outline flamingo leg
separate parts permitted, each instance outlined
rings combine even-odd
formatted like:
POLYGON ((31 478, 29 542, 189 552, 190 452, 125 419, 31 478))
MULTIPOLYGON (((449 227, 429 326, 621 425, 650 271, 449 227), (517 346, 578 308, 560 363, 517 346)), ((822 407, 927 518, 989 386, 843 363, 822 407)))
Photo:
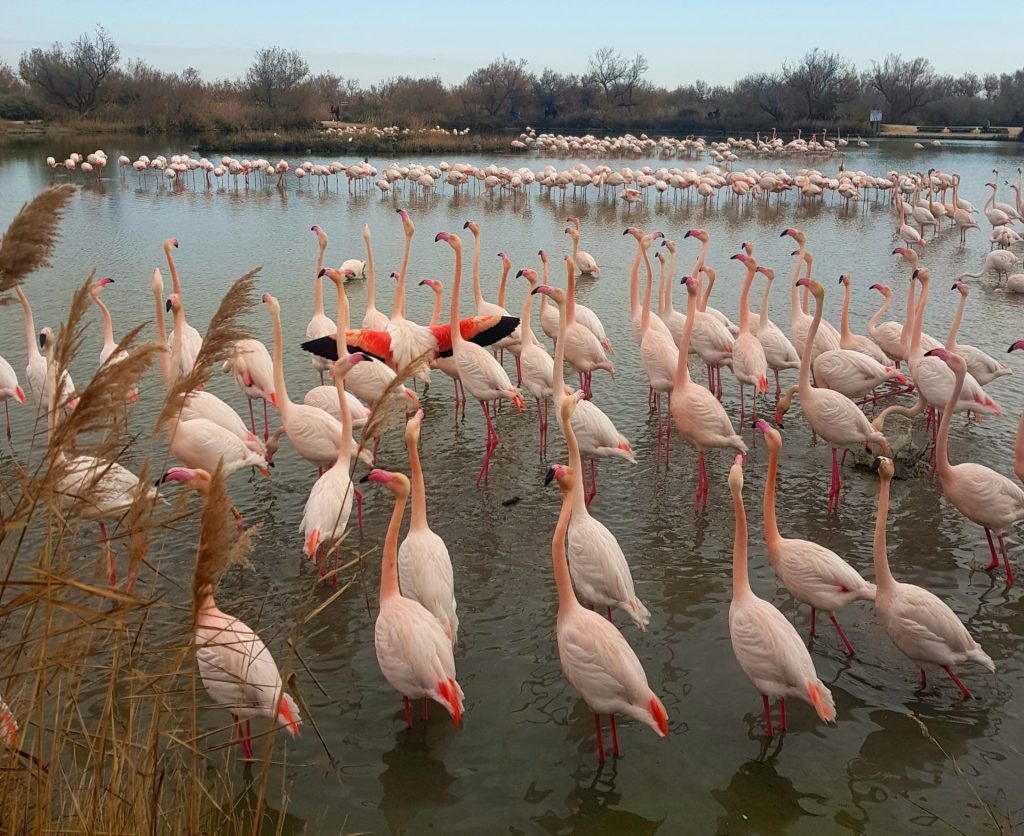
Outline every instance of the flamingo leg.
POLYGON ((836 448, 832 448, 832 477, 828 497, 828 511, 834 508, 838 508, 841 485, 841 479, 839 471, 838 453, 836 448))
POLYGON ((926 687, 927 683, 927 676, 925 670, 921 668, 920 673, 920 686, 922 689, 926 687))
POLYGON ((776 385, 775 394, 776 399, 780 398, 781 392, 781 388, 779 376, 779 370, 775 368, 774 372, 774 376, 776 385))
POLYGON ((481 480, 487 481, 490 459, 499 442, 499 438, 493 427, 487 404, 485 401, 479 401, 485 416, 487 427, 487 437, 485 457, 482 465, 476 480, 478 486, 481 480))
POLYGON ((985 532, 990 550, 991 556, 991 561, 989 565, 985 567, 985 571, 992 571, 998 568, 999 562, 990 529, 985 528, 985 532))
POLYGON ((774 731, 772 725, 769 700, 766 695, 762 695, 764 713, 765 719, 766 731, 768 738, 772 738, 774 735, 774 731))
POLYGON ((671 391, 667 395, 665 430, 665 459, 666 469, 668 468, 670 455, 672 422, 671 417, 671 391))
POLYGON ((427 697, 422 697, 422 719, 426 722, 429 718, 428 705, 428 701, 427 697))
POLYGON ((833 625, 836 629, 849 655, 852 656, 856 655, 853 647, 847 638, 838 621, 834 615, 830 615, 830 619, 833 625))
POLYGON ((967 688, 948 666, 943 666, 943 669, 962 693, 966 699, 972 699, 972 694, 967 688))
POLYGON ((811 610, 810 635, 808 636, 812 639, 816 636, 816 610, 812 605, 811 610))
POLYGON ((603 744, 600 715, 594 714, 598 754, 600 764, 604 764, 606 759, 603 744))
POLYGON ((253 402, 251 398, 248 398, 248 404, 250 413, 250 417, 251 427, 253 434, 256 435, 256 430, 254 414, 253 402))
POLYGON ((588 508, 597 493, 596 466, 596 460, 592 457, 590 461, 591 478, 589 491, 586 498, 586 505, 588 508))
POLYGON ((413 723, 411 709, 408 697, 403 695, 403 702, 407 728, 411 729, 413 727, 413 723))
POLYGON ((611 736, 612 740, 613 756, 617 758, 621 756, 618 740, 617 731, 617 726, 615 714, 609 715, 610 719, 611 736))
POLYGON ((613 622, 612 611, 610 606, 609 605, 606 609, 607 619, 609 622, 613 622))
POLYGON ((324 385, 324 372, 321 368, 321 370, 319 370, 320 384, 320 385, 324 385))
POLYGON ((744 423, 745 413, 745 406, 744 387, 742 383, 739 384, 741 407, 741 417, 740 422, 741 428, 744 423))
POLYGON ((1014 582, 1014 577, 1012 568, 1008 556, 1003 534, 1001 533, 997 535, 1000 548, 1003 557, 1003 561, 1007 577, 1007 583, 1012 585, 1014 582))
POLYGON ((787 722, 785 702, 785 698, 780 698, 779 702, 780 712, 780 727, 782 732, 787 732, 787 722))
POLYGON ((264 421, 264 441, 266 442, 269 438, 269 426, 268 411, 267 402, 266 400, 263 401, 264 421))

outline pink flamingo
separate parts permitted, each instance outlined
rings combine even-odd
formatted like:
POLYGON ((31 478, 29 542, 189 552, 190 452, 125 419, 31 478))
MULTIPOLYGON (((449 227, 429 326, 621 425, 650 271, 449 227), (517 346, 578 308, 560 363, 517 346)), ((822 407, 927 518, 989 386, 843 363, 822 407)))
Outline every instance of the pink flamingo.
POLYGON ((17 376, 13 368, 5 358, 0 357, 0 399, 4 404, 6 420, 6 434, 9 442, 11 438, 11 428, 9 414, 8 401, 12 398, 22 405, 26 402, 25 394, 18 382, 17 376))
POLYGON ((730 259, 739 261, 746 267, 746 274, 741 292, 739 306, 739 332, 735 340, 732 353, 732 370, 740 384, 741 406, 741 423, 745 416, 744 385, 753 386, 753 411, 756 416, 756 399, 758 392, 765 397, 767 393, 767 361, 764 349, 758 338, 751 330, 751 317, 749 307, 750 290, 758 265, 751 256, 744 254, 736 254, 730 259))

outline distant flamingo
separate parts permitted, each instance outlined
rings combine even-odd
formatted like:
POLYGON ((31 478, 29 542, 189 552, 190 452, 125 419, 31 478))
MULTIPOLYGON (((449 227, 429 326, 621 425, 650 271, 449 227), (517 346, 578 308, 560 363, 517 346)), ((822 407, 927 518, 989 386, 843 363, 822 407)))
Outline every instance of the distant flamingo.
POLYGON ((787 730, 785 699, 790 698, 800 699, 813 707, 820 719, 830 724, 835 723, 836 715, 832 694, 817 676, 810 654, 794 627, 773 605, 756 596, 750 587, 747 564, 747 523, 742 494, 743 484, 742 455, 737 455, 729 475, 735 518, 732 578, 732 598, 729 611, 729 630, 734 653, 741 668, 762 695, 766 732, 769 738, 774 736, 770 708, 770 699, 779 699, 781 732, 787 730))
POLYGON ((450 310, 450 323, 453 355, 456 361, 460 379, 464 387, 474 399, 478 400, 485 415, 487 434, 485 457, 475 483, 487 479, 490 460, 500 440, 492 424, 488 404, 502 398, 510 399, 521 412, 524 404, 518 391, 511 383, 506 372, 486 349, 463 338, 459 326, 459 297, 461 282, 462 258, 462 245, 459 236, 445 232, 439 232, 434 240, 447 242, 455 254, 455 269, 450 310))
POLYGON ((885 452, 889 448, 882 432, 874 430, 862 411, 846 396, 836 391, 812 387, 810 380, 811 360, 815 338, 822 315, 824 303, 824 288, 812 279, 803 278, 797 282, 798 286, 808 286, 815 300, 815 314, 806 334, 798 386, 792 387, 776 408, 776 422, 781 428, 783 415, 788 409, 794 392, 799 391, 801 410, 814 431, 832 447, 832 474, 828 500, 828 508, 838 507, 841 484, 837 448, 874 443, 880 445, 885 452))
POLYGON ((425 482, 418 448, 424 412, 420 410, 406 423, 405 438, 410 461, 412 489, 412 507, 409 530, 399 549, 397 557, 400 587, 403 596, 417 601, 435 617, 452 644, 456 643, 459 620, 454 590, 453 569, 448 549, 443 539, 430 528, 427 519, 425 482))
POLYGON ((986 570, 993 571, 999 564, 992 538, 993 531, 998 540, 1008 581, 1012 585, 1014 578, 1004 539, 1004 531, 1024 519, 1024 490, 1009 479, 986 466, 971 462, 951 465, 948 453, 949 426, 961 394, 967 374, 966 362, 958 355, 941 348, 930 350, 926 356, 938 359, 946 363, 954 375, 954 385, 942 414, 936 441, 936 470, 943 494, 964 517, 985 529, 992 559, 986 570))
POLYGON ((452 717, 457 728, 461 725, 464 694, 457 681, 452 642, 433 614, 417 601, 400 595, 397 564, 399 531, 410 491, 410 481, 402 474, 373 469, 363 480, 383 485, 395 495, 395 504, 383 546, 380 587, 380 606, 374 632, 376 654, 381 671, 390 685, 402 695, 407 726, 412 728, 412 716, 409 699, 430 698, 442 705, 452 717))
POLYGON ((580 220, 574 216, 569 216, 566 222, 572 225, 565 230, 565 234, 569 234, 573 241, 573 250, 572 257, 581 275, 588 275, 599 276, 601 271, 592 255, 579 247, 580 237, 580 220))
POLYGON ((920 680, 922 688, 927 684, 925 665, 937 665, 948 675, 967 699, 973 696, 952 670, 953 666, 973 661, 993 673, 995 664, 971 636, 961 621, 947 604, 935 595, 919 586, 896 581, 889 567, 886 534, 890 487, 894 472, 893 461, 881 456, 871 466, 880 476, 880 488, 873 546, 873 558, 877 590, 875 606, 879 619, 890 638, 899 650, 921 668, 920 680))
POLYGON ((690 378, 686 359, 696 313, 698 287, 693 276, 683 278, 688 294, 688 302, 686 326, 678 346, 679 358, 670 403, 670 411, 677 429, 684 439, 696 448, 699 462, 698 483, 695 502, 697 510, 706 507, 709 490, 704 451, 710 447, 730 447, 745 455, 747 446, 740 436, 736 434, 720 401, 707 389, 693 382, 690 378))
MULTIPOLYGON (((325 314, 323 295, 323 280, 321 272, 323 268, 325 252, 329 241, 327 234, 319 225, 315 225, 311 227, 318 240, 318 253, 315 271, 313 294, 314 313, 306 328, 306 337, 310 339, 329 336, 335 334, 338 326, 325 314)), ((319 372, 321 385, 324 385, 324 373, 330 369, 330 361, 311 353, 311 363, 314 369, 319 372)))
POLYGON ((775 498, 779 456, 782 446, 782 436, 764 420, 757 420, 753 426, 765 435, 769 453, 769 458, 763 503, 766 549, 769 562, 776 574, 793 597, 811 607, 810 637, 814 638, 816 630, 816 614, 818 610, 828 616, 849 654, 854 656, 854 650, 835 616, 835 611, 856 600, 874 600, 875 584, 868 583, 845 561, 836 554, 813 541, 781 537, 777 522, 775 498))
MULTIPOLYGON (((581 605, 574 594, 565 552, 565 541, 572 511, 572 490, 576 477, 572 470, 558 464, 549 469, 546 482, 556 478, 562 491, 562 505, 552 542, 552 560, 558 594, 558 609, 556 637, 563 674, 594 714, 599 760, 602 764, 605 760, 600 715, 610 714, 613 756, 621 756, 614 714, 624 714, 651 727, 661 738, 668 735, 668 717, 663 704, 650 688, 643 667, 621 633, 610 621, 581 605)), ((566 398, 561 403, 560 419, 568 423, 574 399, 566 398)))

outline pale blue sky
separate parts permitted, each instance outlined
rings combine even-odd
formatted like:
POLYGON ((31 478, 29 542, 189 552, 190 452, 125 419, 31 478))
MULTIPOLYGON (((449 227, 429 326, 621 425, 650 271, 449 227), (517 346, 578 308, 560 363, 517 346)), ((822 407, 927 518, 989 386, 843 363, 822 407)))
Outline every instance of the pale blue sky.
POLYGON ((738 0, 724 4, 696 3, 687 11, 676 11, 670 3, 541 2, 534 0, 493 4, 453 0, 439 4, 398 0, 370 4, 305 0, 294 3, 243 0, 107 3, 95 7, 77 0, 32 0, 6 3, 0 39, 0 58, 15 66, 22 51, 58 40, 67 42, 101 22, 119 43, 124 58, 141 57, 165 71, 195 66, 206 79, 241 76, 259 47, 275 45, 301 50, 314 72, 329 70, 368 84, 393 75, 440 75, 445 82, 454 83, 501 53, 527 59, 536 71, 548 66, 563 72, 583 72, 589 53, 608 44, 627 54, 643 51, 650 63, 649 80, 668 87, 698 79, 724 84, 755 70, 772 69, 816 46, 842 53, 862 68, 894 49, 908 56, 925 53, 941 73, 1008 72, 1024 64, 1014 26, 994 26, 985 4, 951 3, 946 0, 860 0, 855 5, 805 0, 784 4, 738 0))

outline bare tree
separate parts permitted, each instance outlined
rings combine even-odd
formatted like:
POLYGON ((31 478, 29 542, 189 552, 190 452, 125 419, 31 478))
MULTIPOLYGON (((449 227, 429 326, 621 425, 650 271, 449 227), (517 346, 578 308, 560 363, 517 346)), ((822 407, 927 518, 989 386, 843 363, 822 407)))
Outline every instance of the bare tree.
POLYGON ((887 118, 894 122, 901 122, 917 109, 940 98, 942 94, 942 87, 930 62, 921 56, 907 61, 897 54, 890 54, 880 63, 872 61, 872 67, 865 77, 866 85, 878 92, 885 100, 889 110, 887 118))
POLYGON ((634 102, 634 94, 643 84, 643 77, 649 67, 647 59, 639 53, 630 60, 610 47, 603 47, 588 58, 588 77, 601 88, 606 104, 626 109, 631 112, 634 102))
POLYGON ((285 97, 303 82, 309 74, 308 64, 297 50, 288 51, 280 47, 262 48, 257 52, 253 63, 248 69, 245 81, 255 101, 270 108, 283 104, 285 97))
POLYGON ((84 115, 102 104, 109 89, 109 81, 120 60, 119 49, 102 26, 97 26, 94 38, 85 33, 66 49, 59 41, 46 50, 37 48, 22 54, 19 63, 19 73, 22 79, 46 101, 84 115))
POLYGON ((787 88, 785 79, 779 74, 761 72, 753 74, 737 81, 734 89, 736 94, 742 96, 747 95, 755 101, 758 108, 770 117, 776 123, 784 121, 786 109, 786 98, 787 88))
POLYGON ((783 71, 786 81, 804 106, 804 115, 809 119, 829 120, 834 117, 839 105, 853 98, 860 90, 855 68, 838 54, 826 52, 816 48, 806 54, 796 65, 783 64, 783 71))
POLYGON ((1000 81, 999 76, 993 73, 988 73, 983 78, 983 87, 986 99, 990 100, 995 99, 999 91, 1000 81))
POLYGON ((503 55, 486 66, 476 70, 468 76, 463 85, 466 102, 472 107, 478 109, 491 121, 502 115, 523 107, 529 98, 534 79, 527 69, 526 59, 511 59, 503 55))

